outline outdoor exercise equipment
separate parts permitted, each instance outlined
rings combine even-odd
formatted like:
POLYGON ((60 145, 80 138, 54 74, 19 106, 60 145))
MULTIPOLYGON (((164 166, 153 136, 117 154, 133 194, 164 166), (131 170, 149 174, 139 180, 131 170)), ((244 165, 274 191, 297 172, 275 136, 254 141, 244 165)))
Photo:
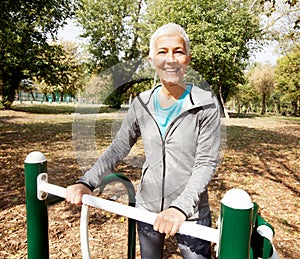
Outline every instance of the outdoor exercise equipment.
MULTIPOLYGON (((185 221, 179 229, 179 233, 189 235, 209 241, 217 244, 217 255, 219 259, 255 259, 259 257, 264 259, 269 258, 277 259, 279 258, 272 244, 272 240, 274 233, 274 229, 257 214, 257 205, 251 202, 251 198, 245 191, 238 189, 232 189, 227 192, 221 201, 221 211, 217 229, 212 228, 185 221)), ((35 151, 30 153, 26 158, 25 163, 25 176, 26 194, 28 259, 49 259, 49 253, 47 198, 49 194, 64 198, 66 189, 62 187, 48 183, 47 168, 47 158, 40 152, 35 151)), ((121 181, 127 189, 129 200, 129 206, 90 195, 83 195, 80 225, 80 235, 82 255, 84 259, 90 258, 88 239, 88 207, 90 206, 101 209, 124 216, 129 218, 128 253, 128 258, 131 259, 135 258, 135 219, 153 225, 157 214, 143 210, 134 207, 135 202, 134 198, 135 194, 133 186, 127 178, 119 174, 113 174, 106 177, 102 183, 101 189, 103 190, 106 184, 117 181, 121 181)))

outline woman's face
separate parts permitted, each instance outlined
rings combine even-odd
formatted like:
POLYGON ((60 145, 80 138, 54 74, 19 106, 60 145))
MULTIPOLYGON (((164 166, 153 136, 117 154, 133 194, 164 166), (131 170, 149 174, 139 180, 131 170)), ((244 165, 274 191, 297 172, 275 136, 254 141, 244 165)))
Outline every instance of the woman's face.
POLYGON ((183 85, 183 78, 191 59, 191 55, 187 54, 184 41, 181 37, 176 34, 172 35, 168 35, 157 38, 154 51, 153 57, 148 57, 153 66, 156 70, 159 77, 163 84, 168 84, 183 85))

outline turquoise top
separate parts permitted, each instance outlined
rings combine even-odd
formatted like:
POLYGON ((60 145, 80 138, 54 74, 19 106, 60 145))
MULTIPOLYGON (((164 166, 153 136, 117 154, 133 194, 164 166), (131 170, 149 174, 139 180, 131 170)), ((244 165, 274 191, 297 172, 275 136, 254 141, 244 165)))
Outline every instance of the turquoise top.
POLYGON ((184 92, 176 102, 170 106, 166 108, 162 108, 159 103, 158 97, 159 93, 160 92, 162 87, 160 86, 155 89, 154 96, 154 100, 155 118, 160 130, 162 136, 164 137, 166 130, 171 122, 181 113, 182 107, 186 98, 189 94, 191 90, 192 85, 187 85, 186 89, 184 92))

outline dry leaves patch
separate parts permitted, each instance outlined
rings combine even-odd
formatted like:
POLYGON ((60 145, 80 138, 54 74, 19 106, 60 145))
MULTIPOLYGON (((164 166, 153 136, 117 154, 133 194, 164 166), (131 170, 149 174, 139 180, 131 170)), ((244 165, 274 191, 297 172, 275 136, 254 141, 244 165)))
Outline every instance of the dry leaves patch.
MULTIPOLYGON (((277 250, 282 259, 300 259, 300 253, 300 153, 299 149, 300 135, 300 120, 294 120, 281 117, 255 117, 251 118, 232 118, 226 121, 226 148, 222 162, 217 173, 209 187, 211 206, 214 222, 217 218, 219 213, 220 200, 228 189, 235 188, 242 188, 250 194, 253 201, 259 203, 261 215, 274 226, 276 232, 274 242, 277 250)), ((27 252, 25 195, 23 165, 26 155, 33 150, 38 150, 44 153, 48 160, 49 181, 62 186, 66 186, 72 183, 82 175, 82 170, 91 165, 104 148, 110 143, 112 134, 121 116, 120 114, 98 116, 94 123, 96 137, 91 148, 87 139, 75 145, 72 138, 73 115, 42 115, 9 111, 0 111, 1 146, 0 151, 0 190, 1 194, 0 207, 0 258, 26 258, 27 252), (78 162, 78 149, 82 152, 79 156, 89 158, 78 162)), ((120 216, 91 208, 89 227, 91 258, 127 258, 127 220, 120 216)), ((80 208, 62 202, 49 207, 49 236, 50 258, 81 258, 79 228, 80 208)), ((118 172, 126 174, 136 186, 140 176, 140 166, 144 158, 140 141, 126 160, 118 166, 118 172)), ((127 204, 126 194, 118 187, 106 187, 104 194, 109 197, 127 204)), ((167 241, 165 258, 181 258, 173 239, 167 241)), ((139 249, 137 240, 137 258, 139 258, 139 249)), ((85 125, 83 132, 88 129, 89 125, 85 125)))

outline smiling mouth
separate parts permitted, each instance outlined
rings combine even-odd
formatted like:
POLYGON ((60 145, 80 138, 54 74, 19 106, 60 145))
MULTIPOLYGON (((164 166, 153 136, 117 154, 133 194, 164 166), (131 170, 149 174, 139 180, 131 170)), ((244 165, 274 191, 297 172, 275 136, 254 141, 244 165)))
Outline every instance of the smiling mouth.
POLYGON ((177 68, 165 68, 164 71, 168 73, 176 73, 180 70, 177 68))

